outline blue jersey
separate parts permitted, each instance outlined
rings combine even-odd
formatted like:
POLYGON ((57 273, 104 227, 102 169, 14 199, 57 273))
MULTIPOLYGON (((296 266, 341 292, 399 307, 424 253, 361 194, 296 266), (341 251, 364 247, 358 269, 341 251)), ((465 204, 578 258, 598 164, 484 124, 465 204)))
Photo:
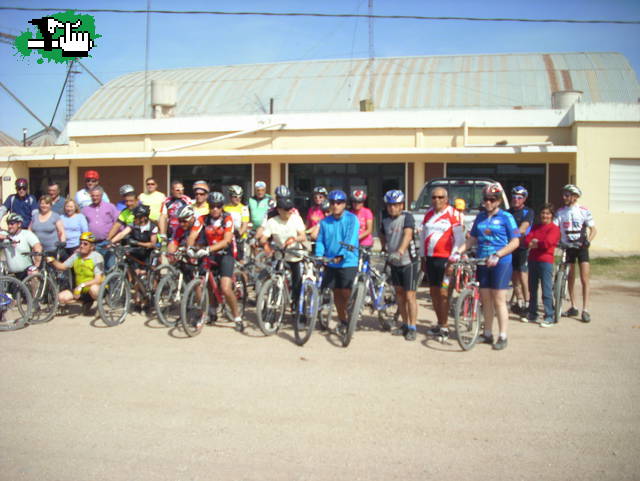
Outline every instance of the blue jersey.
POLYGON ((331 267, 338 268, 357 267, 358 263, 358 250, 351 251, 340 244, 341 242, 357 247, 359 244, 359 222, 357 216, 345 210, 339 220, 332 215, 328 216, 320 222, 320 230, 316 241, 315 252, 316 256, 324 256, 332 258, 342 256, 343 258, 342 262, 338 264, 327 264, 331 267))
MULTIPOLYGON (((470 235, 476 238, 478 243, 478 258, 482 258, 487 257, 496 252, 507 245, 512 238, 519 238, 520 236, 518 227, 514 218, 511 214, 499 208, 497 213, 490 217, 485 211, 480 212, 475 219, 470 235)), ((501 261, 507 261, 511 262, 511 254, 501 258, 501 261)))
POLYGON ((31 194, 29 194, 25 197, 21 198, 16 194, 12 194, 4 201, 4 206, 8 212, 19 214, 23 219, 23 228, 27 229, 31 223, 33 211, 38 209, 38 203, 35 197, 31 194))

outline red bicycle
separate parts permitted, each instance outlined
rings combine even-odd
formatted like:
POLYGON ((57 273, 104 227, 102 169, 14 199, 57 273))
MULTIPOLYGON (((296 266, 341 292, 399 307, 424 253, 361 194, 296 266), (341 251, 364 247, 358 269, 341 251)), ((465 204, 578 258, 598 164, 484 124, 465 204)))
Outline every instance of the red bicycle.
POLYGON ((479 283, 476 278, 476 266, 485 264, 486 259, 462 259, 455 265, 459 265, 462 272, 466 272, 469 274, 461 276, 466 282, 457 299, 455 304, 454 315, 456 335, 459 344, 464 351, 469 350, 474 347, 478 339, 483 319, 479 289, 479 283))
MULTIPOLYGON (((217 317, 220 313, 232 322, 233 315, 225 300, 220 287, 220 276, 217 268, 218 264, 209 257, 204 257, 200 262, 194 278, 185 288, 181 303, 181 323, 188 336, 193 337, 200 333, 210 314, 209 309, 210 305, 216 310, 212 313, 217 317)), ((247 292, 244 276, 234 273, 231 278, 234 293, 237 299, 239 315, 243 316, 246 304, 247 292)))

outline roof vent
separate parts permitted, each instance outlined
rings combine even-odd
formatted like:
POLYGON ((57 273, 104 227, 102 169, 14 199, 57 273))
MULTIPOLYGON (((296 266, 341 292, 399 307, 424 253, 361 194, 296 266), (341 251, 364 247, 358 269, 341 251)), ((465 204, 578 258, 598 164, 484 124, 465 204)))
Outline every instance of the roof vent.
POLYGON ((570 108, 575 102, 580 102, 583 91, 573 90, 565 90, 563 91, 557 91, 552 93, 552 108, 557 109, 564 110, 570 108))
POLYGON ((153 113, 153 118, 166 118, 174 116, 174 109, 176 102, 177 91, 174 83, 164 81, 152 80, 151 83, 151 102, 153 113))

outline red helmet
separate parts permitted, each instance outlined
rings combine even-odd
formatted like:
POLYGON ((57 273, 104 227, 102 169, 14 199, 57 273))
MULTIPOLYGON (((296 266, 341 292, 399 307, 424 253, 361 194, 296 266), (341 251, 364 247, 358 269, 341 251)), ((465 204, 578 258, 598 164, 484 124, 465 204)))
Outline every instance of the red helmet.
POLYGON ((99 174, 97 171, 93 170, 89 170, 85 172, 84 177, 85 181, 87 179, 94 179, 99 180, 99 174))
POLYGON ((367 197, 366 193, 362 190, 353 190, 351 194, 351 200, 354 202, 365 202, 367 198, 367 197))

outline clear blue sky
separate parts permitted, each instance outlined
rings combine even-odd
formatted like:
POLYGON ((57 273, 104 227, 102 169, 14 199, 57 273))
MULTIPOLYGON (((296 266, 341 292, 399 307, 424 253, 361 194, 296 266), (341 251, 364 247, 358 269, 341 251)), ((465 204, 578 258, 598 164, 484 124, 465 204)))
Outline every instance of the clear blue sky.
MULTIPOLYGON (((368 57, 368 23, 365 19, 215 16, 209 15, 169 15, 151 14, 149 68, 154 69, 331 58, 368 57)), ((636 72, 640 72, 640 25, 587 25, 401 20, 375 20, 375 53, 377 57, 399 56, 488 53, 597 51, 614 51, 624 54, 636 72)), ((374 14, 399 15, 605 19, 640 20, 640 0, 592 0, 540 1, 503 0, 489 1, 465 0, 454 2, 422 0, 375 0, 374 14)), ((145 14, 95 13, 96 29, 102 37, 88 59, 83 61, 104 83, 127 72, 145 69, 145 14)), ((66 73, 66 66, 53 63, 38 65, 34 55, 26 59, 16 56, 12 46, 0 43, 0 79, 46 123, 50 122, 66 73)), ((367 14, 367 0, 281 1, 245 1, 151 0, 151 9, 352 13, 367 14)), ((33 134, 42 127, 2 90, 0 90, 0 130, 20 140, 24 126, 33 134)), ((42 1, 0 0, 0 6, 22 6, 37 7, 51 5, 61 9, 98 8, 146 9, 146 0, 79 1, 73 0, 42 1)), ((0 11, 0 31, 16 35, 27 28, 29 20, 59 11, 47 12, 0 11)), ((76 76, 76 110, 99 86, 86 72, 76 76)), ((64 96, 53 126, 64 127, 66 98, 64 96)))

